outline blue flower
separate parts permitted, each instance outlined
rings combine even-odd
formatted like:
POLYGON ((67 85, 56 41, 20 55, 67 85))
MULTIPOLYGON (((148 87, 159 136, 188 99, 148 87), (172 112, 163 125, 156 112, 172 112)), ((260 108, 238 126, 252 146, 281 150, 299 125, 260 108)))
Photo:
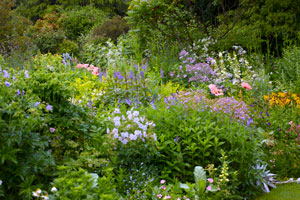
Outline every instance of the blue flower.
POLYGON ((38 107, 40 104, 40 102, 36 102, 35 105, 35 107, 38 107))
POLYGON ((126 99, 127 100, 125 100, 128 105, 130 106, 131 104, 131 102, 127 96, 126 99))
POLYGON ((46 108, 48 111, 52 111, 53 109, 51 105, 49 103, 46 107, 46 108))
POLYGON ((9 74, 7 70, 3 70, 4 75, 2 75, 6 78, 9 78, 9 74))
POLYGON ((19 88, 17 91, 17 96, 21 94, 19 88))
POLYGON ((98 75, 100 80, 101 83, 102 81, 102 75, 103 77, 101 70, 98 75))
POLYGON ((8 87, 12 86, 11 85, 11 83, 7 81, 5 81, 5 85, 8 87))
POLYGON ((135 79, 134 73, 131 69, 130 73, 129 78, 130 79, 134 81, 135 79))
POLYGON ((25 78, 29 78, 29 74, 27 70, 25 72, 25 78))
POLYGON ((144 71, 142 71, 141 70, 140 75, 142 78, 143 80, 145 78, 144 73, 144 71))

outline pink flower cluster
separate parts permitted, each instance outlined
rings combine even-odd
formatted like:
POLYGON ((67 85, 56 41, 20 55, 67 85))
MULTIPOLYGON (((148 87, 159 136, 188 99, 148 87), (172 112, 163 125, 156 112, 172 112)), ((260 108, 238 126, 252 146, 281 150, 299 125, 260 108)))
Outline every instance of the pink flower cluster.
POLYGON ((222 92, 222 89, 218 89, 216 85, 212 84, 210 84, 209 87, 211 91, 211 93, 215 95, 215 96, 224 95, 222 92))
POLYGON ((244 82, 242 82, 241 85, 242 87, 248 90, 251 90, 252 88, 248 83, 244 82))
POLYGON ((99 68, 89 64, 78 64, 77 67, 79 69, 84 68, 88 70, 88 71, 92 71, 92 74, 97 75, 99 75, 99 68))

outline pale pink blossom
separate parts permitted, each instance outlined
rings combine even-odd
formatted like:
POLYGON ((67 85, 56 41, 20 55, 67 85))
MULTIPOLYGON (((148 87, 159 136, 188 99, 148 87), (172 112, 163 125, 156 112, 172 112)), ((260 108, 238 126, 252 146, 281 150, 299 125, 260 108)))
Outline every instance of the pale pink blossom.
POLYGON ((163 196, 160 194, 158 194, 157 197, 160 198, 163 196))
POLYGON ((92 74, 97 75, 99 74, 99 68, 98 67, 94 67, 92 74))
POLYGON ((211 191, 212 187, 211 189, 211 186, 207 186, 206 189, 209 191, 211 191))
POLYGON ((171 199, 171 196, 165 196, 164 199, 171 199))
POLYGON ((213 179, 211 178, 206 179, 211 183, 213 183, 213 179))
POLYGON ((84 63, 83 68, 87 68, 86 69, 89 67, 89 64, 85 64, 84 63))
POLYGON ((83 67, 83 64, 78 64, 77 67, 79 69, 83 67))
POLYGON ((164 186, 162 186, 162 189, 166 189, 166 187, 164 186))
POLYGON ((248 83, 244 82, 242 82, 241 85, 242 87, 248 90, 251 90, 252 88, 248 83))
POLYGON ((164 180, 161 180, 160 183, 163 184, 167 181, 164 180))
POLYGON ((50 130, 51 133, 55 132, 56 129, 51 127, 50 130))
POLYGON ((217 96, 221 95, 225 95, 222 93, 222 89, 219 89, 215 86, 217 85, 211 84, 210 83, 209 87, 211 91, 211 93, 217 96))

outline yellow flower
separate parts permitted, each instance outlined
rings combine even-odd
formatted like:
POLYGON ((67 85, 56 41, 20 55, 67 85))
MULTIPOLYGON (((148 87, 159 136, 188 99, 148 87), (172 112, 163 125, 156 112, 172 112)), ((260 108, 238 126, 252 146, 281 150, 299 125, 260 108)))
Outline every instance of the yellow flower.
POLYGON ((264 94, 264 99, 265 101, 269 100, 269 96, 265 95, 264 94))
POLYGON ((286 104, 289 104, 293 101, 291 99, 287 98, 286 100, 286 104))
POLYGON ((282 97, 283 98, 287 96, 287 93, 285 93, 279 92, 278 95, 278 97, 282 97))

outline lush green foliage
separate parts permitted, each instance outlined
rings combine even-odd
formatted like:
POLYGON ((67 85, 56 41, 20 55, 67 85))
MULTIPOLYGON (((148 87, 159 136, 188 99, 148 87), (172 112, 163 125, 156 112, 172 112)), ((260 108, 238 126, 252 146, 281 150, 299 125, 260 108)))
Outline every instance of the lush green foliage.
POLYGON ((8 1, 0 2, 0 43, 0 153, 0 198, 11 199, 194 199, 253 199, 260 191, 269 192, 280 181, 300 177, 300 136, 299 47, 297 38, 299 21, 298 1, 190 1, 156 0, 108 1, 102 0, 84 1, 80 0, 8 1), (130 5, 128 15, 124 17, 126 5, 130 5))

